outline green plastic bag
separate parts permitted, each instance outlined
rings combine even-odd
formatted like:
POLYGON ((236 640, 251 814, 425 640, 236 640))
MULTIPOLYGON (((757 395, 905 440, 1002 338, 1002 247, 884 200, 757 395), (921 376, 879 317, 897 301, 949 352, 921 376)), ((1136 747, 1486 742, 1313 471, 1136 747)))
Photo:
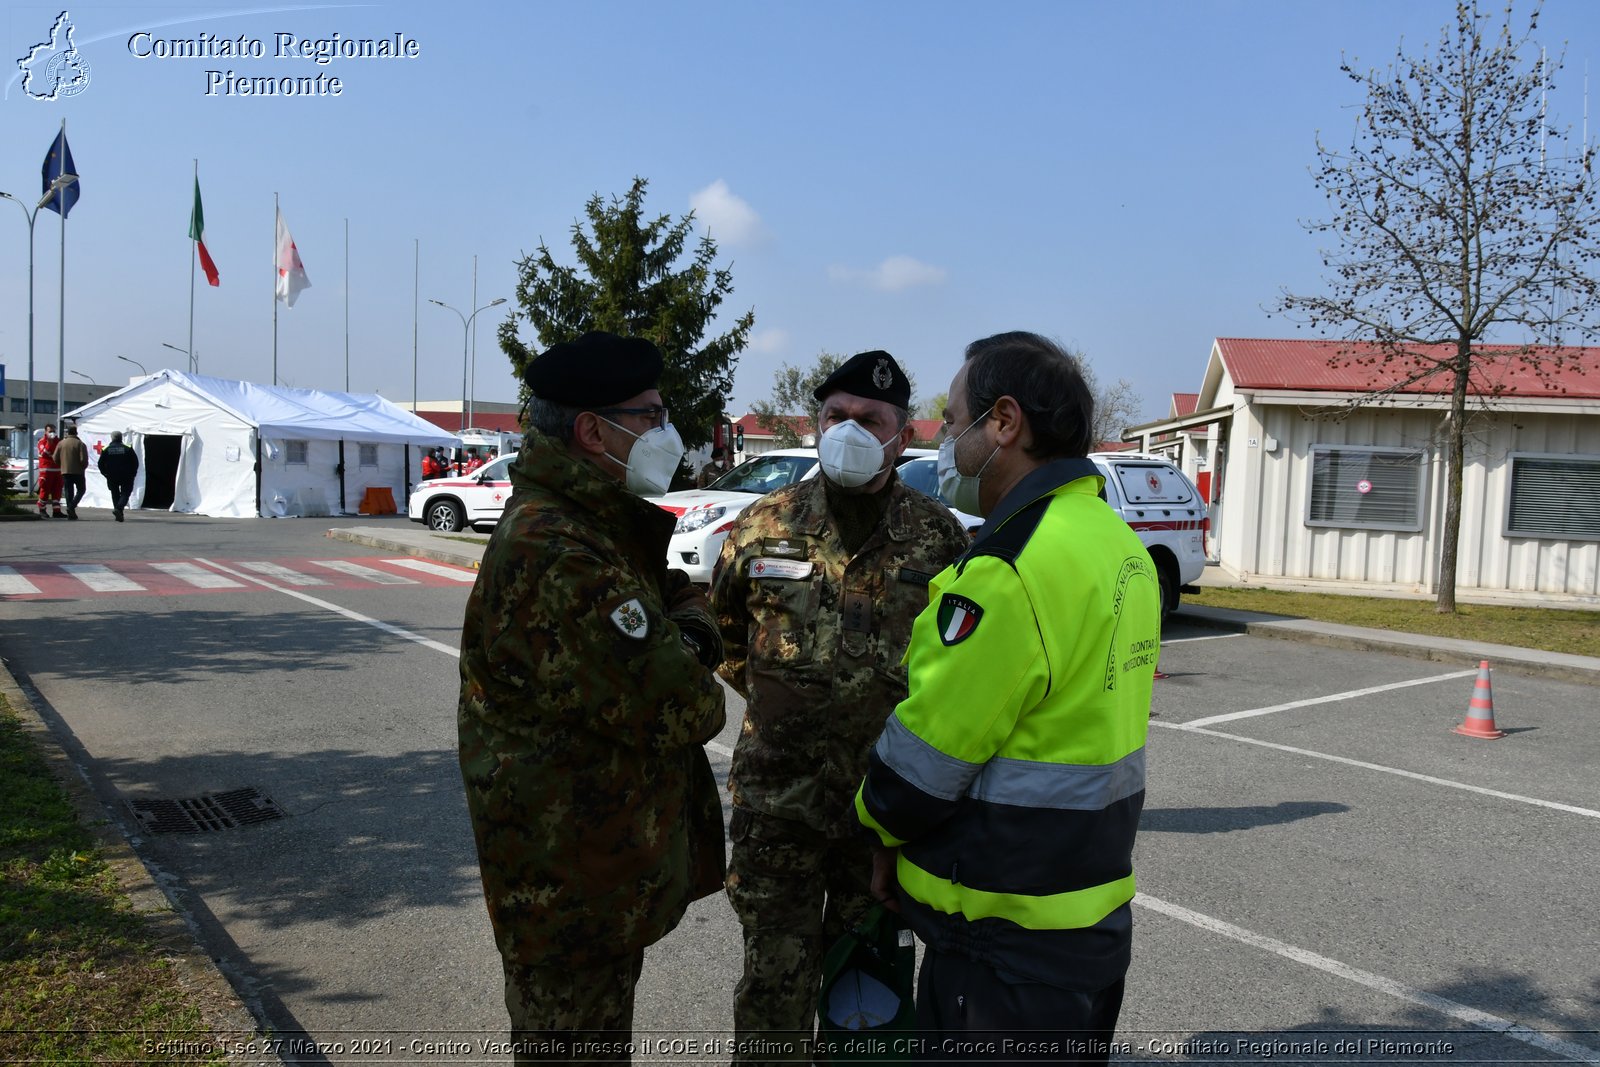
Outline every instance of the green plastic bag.
POLYGON ((871 910, 860 925, 840 938, 829 950, 823 961, 823 975, 818 1001, 819 1030, 816 1060, 842 1067, 853 1064, 910 1064, 917 1030, 914 998, 915 950, 912 932, 897 915, 880 905, 871 910))

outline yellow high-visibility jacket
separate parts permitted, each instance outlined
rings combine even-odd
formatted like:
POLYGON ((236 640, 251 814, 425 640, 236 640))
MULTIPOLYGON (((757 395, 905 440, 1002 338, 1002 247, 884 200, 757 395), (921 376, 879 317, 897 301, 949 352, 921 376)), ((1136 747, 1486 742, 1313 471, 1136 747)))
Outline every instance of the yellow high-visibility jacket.
POLYGON ((1127 906, 1134 894, 1132 847, 1144 799, 1146 738, 1160 627, 1158 575, 1140 539, 1099 495, 1103 482, 1092 462, 1056 460, 1025 476, 988 519, 968 554, 931 581, 929 607, 917 618, 906 657, 910 690, 877 741, 856 804, 858 818, 888 846, 900 846, 897 870, 906 917, 924 940, 1024 978, 1074 988, 1101 988, 1126 972, 1131 930, 1127 906))

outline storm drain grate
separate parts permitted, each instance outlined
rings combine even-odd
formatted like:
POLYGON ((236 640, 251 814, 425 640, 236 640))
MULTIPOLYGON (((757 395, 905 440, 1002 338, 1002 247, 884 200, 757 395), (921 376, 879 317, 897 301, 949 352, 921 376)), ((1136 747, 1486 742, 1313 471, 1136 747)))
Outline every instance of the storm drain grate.
POLYGON ((252 787, 175 800, 163 799, 145 799, 127 800, 127 805, 145 831, 151 833, 197 833, 224 830, 280 819, 286 814, 272 799, 252 787))

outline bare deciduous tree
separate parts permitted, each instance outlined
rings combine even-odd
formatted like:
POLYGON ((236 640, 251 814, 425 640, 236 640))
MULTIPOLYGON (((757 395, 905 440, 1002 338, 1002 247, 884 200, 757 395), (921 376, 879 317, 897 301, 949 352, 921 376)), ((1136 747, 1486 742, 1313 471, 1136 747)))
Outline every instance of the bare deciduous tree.
POLYGON ((1279 309, 1313 328, 1333 332, 1354 343, 1332 362, 1366 368, 1376 396, 1423 390, 1451 397, 1442 425, 1447 467, 1446 512, 1439 566, 1437 611, 1454 612, 1468 394, 1491 400, 1508 361, 1521 362, 1546 377, 1561 365, 1563 341, 1594 336, 1600 289, 1590 272, 1598 253, 1592 151, 1546 121, 1546 97, 1562 64, 1534 44, 1538 12, 1531 13, 1526 32, 1514 32, 1510 5, 1497 25, 1472 2, 1458 2, 1454 25, 1443 28, 1437 48, 1410 57, 1401 49, 1387 69, 1359 72, 1348 60, 1340 67, 1367 95, 1348 146, 1332 147, 1318 138, 1313 179, 1330 204, 1331 215, 1306 227, 1334 245, 1323 253, 1328 291, 1318 295, 1283 294, 1279 309), (1498 333, 1517 349, 1483 350, 1498 333))

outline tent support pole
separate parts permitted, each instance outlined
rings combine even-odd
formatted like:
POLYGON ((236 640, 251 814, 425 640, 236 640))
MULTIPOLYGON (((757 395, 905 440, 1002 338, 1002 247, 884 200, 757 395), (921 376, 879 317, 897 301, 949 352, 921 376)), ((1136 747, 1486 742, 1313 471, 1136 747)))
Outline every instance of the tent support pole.
POLYGON ((339 462, 338 466, 339 482, 339 500, 341 515, 346 511, 345 461, 345 442, 342 438, 339 442, 339 462))
POLYGON ((404 446, 404 465, 403 482, 405 507, 409 507, 409 497, 412 491, 411 470, 410 462, 411 448, 408 441, 404 446))
POLYGON ((256 513, 257 517, 263 517, 262 502, 262 445, 261 436, 259 430, 255 435, 255 449, 256 513))

